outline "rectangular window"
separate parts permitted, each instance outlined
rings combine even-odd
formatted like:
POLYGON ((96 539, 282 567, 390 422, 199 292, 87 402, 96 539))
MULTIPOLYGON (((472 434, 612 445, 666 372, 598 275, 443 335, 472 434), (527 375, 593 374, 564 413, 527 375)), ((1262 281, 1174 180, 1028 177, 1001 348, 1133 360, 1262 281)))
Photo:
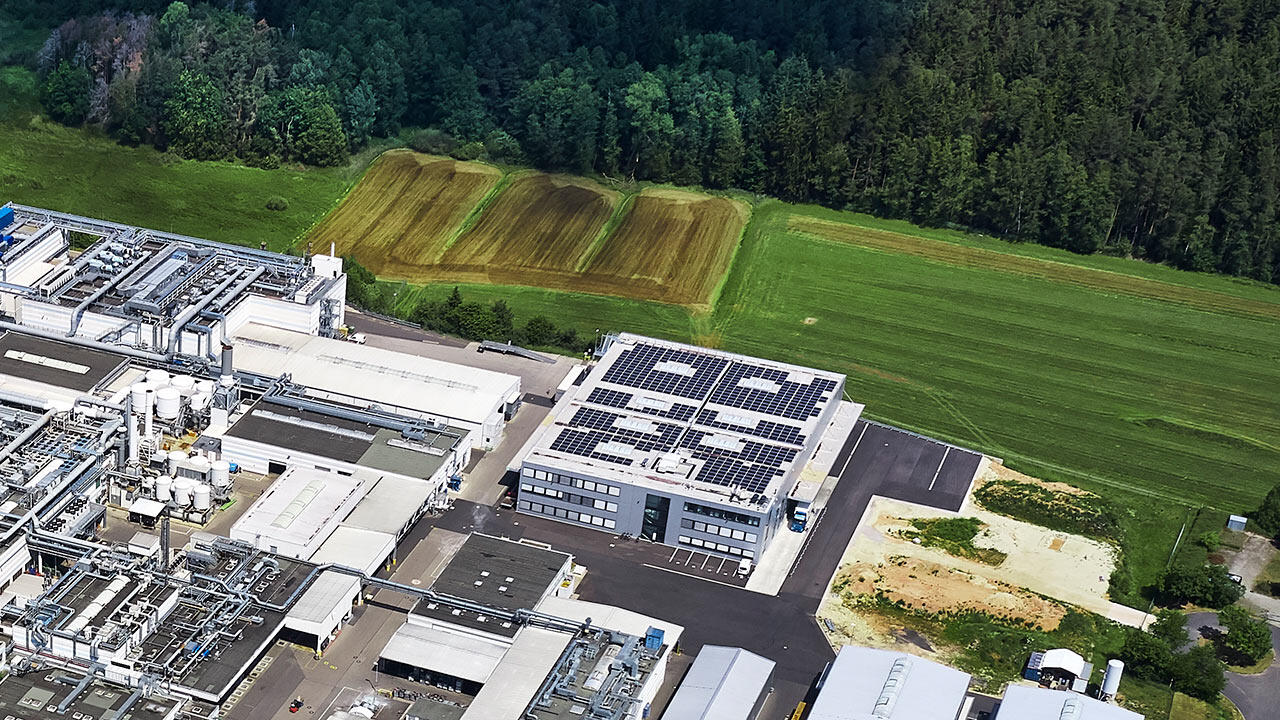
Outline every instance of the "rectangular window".
POLYGON ((725 537, 731 536, 732 532, 731 528, 725 527, 719 527, 719 535, 725 537))
POLYGON ((530 510, 531 506, 530 502, 525 500, 521 500, 518 504, 519 508, 523 510, 530 510))
POLYGON ((615 486, 609 486, 609 495, 616 496, 620 495, 620 489, 615 486))
POLYGON ((534 475, 535 479, 542 480, 547 480, 548 474, 546 471, 539 470, 535 470, 534 475))
POLYGON ((600 510, 604 510, 606 506, 606 502, 602 500, 593 500, 593 508, 600 510))
POLYGON ((561 518, 568 518, 569 512, 562 508, 555 508, 554 511, 555 516, 561 518))
POLYGON ((583 485, 583 489, 594 492, 596 490, 597 484, 592 481, 584 481, 583 485))
POLYGON ((523 491, 531 491, 533 486, 529 483, 521 483, 520 488, 523 491))
POLYGON ((738 540, 745 540, 745 533, 740 530, 733 530, 732 535, 733 539, 738 540))
POLYGON ((755 544, 758 540, 758 536, 754 533, 746 533, 745 536, 746 541, 755 544))
POLYGON ((535 471, 531 468, 526 467, 521 470, 524 477, 534 477, 534 473, 535 471))
POLYGON ((616 521, 611 519, 604 519, 604 526, 608 529, 616 529, 616 521))
POLYGON ((608 502, 605 509, 609 512, 614 513, 618 512, 618 505, 612 502, 608 502))

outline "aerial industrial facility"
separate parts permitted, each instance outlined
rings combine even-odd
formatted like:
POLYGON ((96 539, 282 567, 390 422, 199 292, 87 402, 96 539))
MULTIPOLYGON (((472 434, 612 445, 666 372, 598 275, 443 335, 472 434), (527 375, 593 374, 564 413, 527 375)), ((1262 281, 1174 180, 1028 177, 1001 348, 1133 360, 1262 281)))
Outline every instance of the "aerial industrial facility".
MULTIPOLYGON (((476 519, 433 559, 429 578, 400 582, 395 569, 422 541, 420 518, 448 512, 470 466, 501 443, 524 398, 521 376, 344 341, 346 276, 333 254, 292 257, 10 204, 1 210, 0 314, 0 383, 0 629, 11 638, 0 688, 0 719, 63 717, 103 720, 225 717, 252 683, 274 642, 285 641, 319 659, 371 604, 400 611, 373 646, 373 672, 450 694, 420 700, 401 716, 429 720, 636 720, 648 716, 665 685, 670 718, 755 718, 772 696, 775 662, 743 649, 705 645, 682 682, 667 671, 686 629, 668 620, 577 597, 587 568, 555 545, 486 534, 476 519)), ((805 470, 819 454, 832 463, 837 448, 821 448, 828 430, 841 447, 863 406, 845 401, 842 375, 622 333, 604 338, 594 364, 566 366, 549 380, 558 400, 532 398, 548 413, 506 463, 520 522, 535 516, 742 562, 744 575, 788 529, 804 532, 803 516, 821 483, 805 470)), ((835 718, 864 705, 867 717, 914 718, 918 698, 963 718, 968 676, 916 658, 880 651, 845 649, 824 674, 807 718, 835 718)), ((1005 702, 1025 718, 1089 711, 1079 717, 1129 717, 1096 710, 1083 695, 1010 693, 1005 702)), ((327 719, 375 717, 365 700, 325 709, 327 719)), ((1061 652, 1036 666, 1049 673, 1061 652)))

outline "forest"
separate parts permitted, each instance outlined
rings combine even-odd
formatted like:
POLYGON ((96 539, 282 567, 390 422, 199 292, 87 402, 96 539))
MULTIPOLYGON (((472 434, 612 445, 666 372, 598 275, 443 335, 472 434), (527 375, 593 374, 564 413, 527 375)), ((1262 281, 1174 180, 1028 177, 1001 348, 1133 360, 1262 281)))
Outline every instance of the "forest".
POLYGON ((11 12, 52 29, 37 53, 0 50, 0 60, 31 66, 40 76, 46 113, 61 123, 98 127, 125 143, 146 143, 196 159, 227 159, 268 168, 285 162, 336 165, 371 139, 415 128, 425 149, 568 172, 741 190, 1092 253, 1100 252, 1280 284, 1280 163, 1276 134, 1280 116, 1280 5, 1269 0, 865 0, 429 0, 223 0, 208 4, 138 0, 6 0, 11 12))

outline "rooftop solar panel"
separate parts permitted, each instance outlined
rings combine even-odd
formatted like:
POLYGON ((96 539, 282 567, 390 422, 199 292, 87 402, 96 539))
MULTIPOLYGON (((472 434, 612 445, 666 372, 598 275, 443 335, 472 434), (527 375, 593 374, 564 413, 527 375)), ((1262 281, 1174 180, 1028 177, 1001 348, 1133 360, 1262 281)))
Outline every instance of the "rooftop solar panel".
POLYGON ((829 394, 838 384, 829 378, 813 378, 809 383, 799 383, 790 378, 790 373, 782 370, 739 362, 733 362, 710 394, 709 401, 717 404, 750 410, 781 418, 803 421, 820 414, 824 403, 831 399, 829 394), (765 382, 771 383, 778 388, 775 393, 765 390, 765 382))
POLYGON ((623 386, 680 396, 698 400, 705 399, 720 374, 729 363, 727 359, 712 355, 674 348, 658 346, 645 343, 639 343, 621 352, 601 380, 623 386))

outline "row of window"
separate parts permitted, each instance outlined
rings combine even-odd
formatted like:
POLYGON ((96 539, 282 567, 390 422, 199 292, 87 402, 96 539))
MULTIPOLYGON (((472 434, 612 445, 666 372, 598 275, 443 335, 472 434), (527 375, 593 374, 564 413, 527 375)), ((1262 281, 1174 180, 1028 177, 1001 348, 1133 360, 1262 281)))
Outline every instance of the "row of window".
POLYGON ((721 536, 752 543, 756 543, 758 539, 757 534, 714 524, 683 518, 680 526, 685 529, 689 529, 721 536))
POLYGON ((543 504, 525 500, 521 500, 518 505, 519 509, 534 513, 560 518, 591 525, 611 530, 616 528, 616 521, 612 519, 543 504))
POLYGON ((681 535, 678 540, 680 544, 747 558, 751 560, 754 556, 752 551, 699 538, 681 535))
POLYGON ((612 513, 616 513, 618 509, 617 503, 566 492, 554 489, 550 489, 528 483, 521 483, 521 491, 556 498, 568 503, 586 506, 612 513))
POLYGON ((683 510, 687 513, 691 513, 744 525, 755 527, 760 526, 760 518, 720 508, 702 505, 685 501, 683 510))
POLYGON ((569 486, 593 492, 615 496, 620 496, 620 488, 603 482, 594 481, 526 467, 522 470, 524 476, 540 480, 569 486))

